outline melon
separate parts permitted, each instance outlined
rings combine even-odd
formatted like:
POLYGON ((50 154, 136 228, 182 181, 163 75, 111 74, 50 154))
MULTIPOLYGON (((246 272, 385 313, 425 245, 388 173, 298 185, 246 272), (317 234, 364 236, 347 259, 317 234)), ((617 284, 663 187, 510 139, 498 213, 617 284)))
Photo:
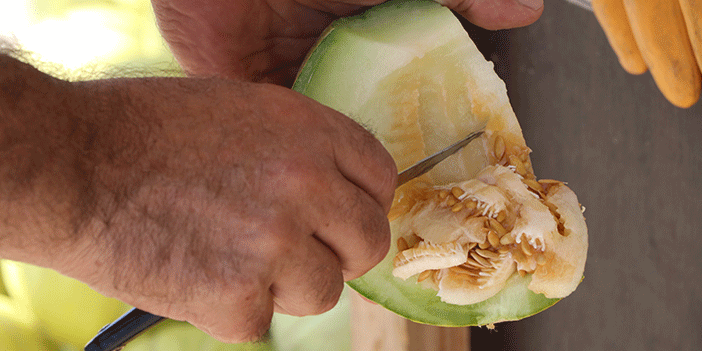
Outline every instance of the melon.
POLYGON ((546 309, 573 292, 583 278, 588 242, 583 210, 574 193, 562 181, 537 179, 532 168, 530 153, 508 99, 505 85, 496 74, 492 63, 485 60, 453 13, 435 2, 419 0, 395 0, 374 7, 358 16, 341 19, 331 24, 308 55, 298 74, 293 89, 352 118, 372 132, 390 153, 401 170, 438 151, 476 130, 486 131, 480 138, 424 175, 398 188, 389 216, 393 245, 384 260, 363 276, 347 283, 367 298, 402 316, 420 323, 445 326, 485 325, 524 318, 546 309))

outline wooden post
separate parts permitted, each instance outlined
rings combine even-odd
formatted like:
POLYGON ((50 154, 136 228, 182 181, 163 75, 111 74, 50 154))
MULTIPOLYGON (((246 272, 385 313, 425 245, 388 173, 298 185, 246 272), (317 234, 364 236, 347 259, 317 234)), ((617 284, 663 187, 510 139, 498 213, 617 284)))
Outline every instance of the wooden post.
POLYGON ((357 293, 352 291, 351 301, 352 305, 351 325, 352 343, 352 351, 469 351, 469 327, 453 328, 429 326, 412 322, 366 300, 357 293))

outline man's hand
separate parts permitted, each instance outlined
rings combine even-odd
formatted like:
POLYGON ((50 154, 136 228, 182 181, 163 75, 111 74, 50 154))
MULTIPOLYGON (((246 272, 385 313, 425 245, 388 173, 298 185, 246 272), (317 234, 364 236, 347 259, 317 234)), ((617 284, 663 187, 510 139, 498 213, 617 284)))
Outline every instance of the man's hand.
MULTIPOLYGON (((187 0, 151 0, 162 33, 180 64, 188 74, 195 76, 216 76, 274 83, 290 86, 304 57, 323 30, 335 19, 357 13, 370 6, 385 2, 381 0, 346 0, 338 1, 316 0, 212 0, 195 2, 187 0)), ((475 24, 488 29, 501 29, 527 25, 535 21, 543 11, 543 0, 442 0, 438 1, 459 13, 475 24)))
MULTIPOLYGON (((396 179, 395 163, 376 139, 352 120, 299 94, 275 85, 230 82, 217 79, 131 79, 68 84, 45 79, 41 84, 47 91, 44 98, 29 100, 26 106, 56 105, 30 117, 24 108, 16 110, 16 100, 30 97, 20 91, 0 111, 4 121, 12 121, 14 127, 0 132, 4 169, 0 181, 3 197, 1 254, 7 258, 42 264, 85 282, 102 293, 158 315, 189 322, 225 342, 249 341, 265 333, 274 310, 294 315, 318 314, 335 306, 345 281, 358 277, 378 263, 389 250, 389 226, 386 216, 393 196, 396 179), (21 127, 23 121, 38 134, 18 144, 11 131, 21 127), (24 178, 18 179, 7 162, 22 163, 24 178), (16 159, 14 151, 34 152, 33 159, 16 159), (34 233, 30 223, 40 223, 49 233, 34 233), (70 131, 71 138, 51 134, 70 131), (60 105, 61 115, 51 114, 60 105), (66 142, 44 145, 58 139, 66 142)), ((24 80, 15 79, 10 82, 16 86, 24 80)))

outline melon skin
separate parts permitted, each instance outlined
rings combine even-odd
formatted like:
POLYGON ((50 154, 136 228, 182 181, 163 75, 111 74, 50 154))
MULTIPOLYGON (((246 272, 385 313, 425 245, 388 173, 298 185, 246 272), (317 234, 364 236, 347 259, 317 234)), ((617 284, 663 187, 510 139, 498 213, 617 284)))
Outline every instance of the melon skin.
MULTIPOLYGON (((455 16, 447 9, 432 1, 412 0, 395 0, 377 6, 363 14, 334 22, 309 54, 299 73, 293 89, 349 116, 374 133, 393 156, 399 169, 403 169, 478 129, 485 128, 485 136, 442 163, 422 178, 421 182, 437 187, 474 178, 484 168, 499 161, 491 153, 498 135, 515 152, 529 152, 506 93, 506 87, 496 74, 492 62, 485 61, 455 16)), ((408 319, 421 323, 444 326, 475 326, 525 318, 546 309, 574 290, 581 280, 587 249, 587 235, 579 204, 571 199, 568 206, 578 208, 579 243, 571 247, 576 258, 567 283, 545 280, 539 275, 539 284, 532 284, 532 275, 512 275, 497 294, 481 302, 461 306, 443 302, 436 291, 422 287, 415 278, 403 280, 393 276, 393 259, 398 251, 394 244, 385 259, 365 275, 347 284, 367 298, 408 319)), ((416 182, 411 182, 397 190, 395 203, 390 215, 393 244, 402 234, 396 212, 403 212, 403 200, 415 191, 416 182)), ((531 163, 527 156, 526 170, 533 175, 531 163)))

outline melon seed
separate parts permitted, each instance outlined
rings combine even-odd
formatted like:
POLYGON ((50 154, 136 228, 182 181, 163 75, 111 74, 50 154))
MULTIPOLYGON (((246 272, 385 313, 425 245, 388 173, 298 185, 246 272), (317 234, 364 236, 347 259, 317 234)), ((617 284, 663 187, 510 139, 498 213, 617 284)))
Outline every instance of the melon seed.
POLYGON ((433 270, 427 270, 422 272, 421 272, 418 277, 417 280, 419 282, 423 281, 432 276, 433 272, 433 270))
POLYGON ((526 175, 526 168, 523 162, 518 157, 514 155, 510 155, 509 158, 509 163, 515 167, 515 170, 519 175, 524 176, 526 175))
POLYGON ((408 249, 409 247, 409 246, 405 238, 404 237, 400 237, 397 241, 397 247, 398 251, 403 251, 408 249))
POLYGON ((494 151, 495 157, 498 162, 501 160, 504 155, 506 148, 505 142, 503 138, 502 137, 498 135, 495 139, 494 144, 494 151))
POLYGON ((459 187, 453 187, 451 190, 452 195, 459 199, 462 198, 460 197, 466 193, 459 187))
POLYGON ((508 245, 514 243, 515 240, 513 236, 511 235, 504 235, 500 240, 500 244, 504 245, 508 245))
POLYGON ((500 239, 498 235, 493 231, 489 231, 487 237, 490 244, 494 247, 498 247, 500 244, 500 239))
POLYGON ((500 237, 507 233, 507 231, 504 227, 498 220, 491 218, 488 219, 489 223, 491 229, 492 228, 500 237))
POLYGON ((489 250, 477 249, 474 251, 481 256, 488 259, 495 259, 499 258, 499 254, 489 250))
POLYGON ((521 250, 528 256, 530 256, 534 254, 534 251, 532 246, 525 240, 524 239, 521 243, 521 250))
POLYGON ((458 201, 455 197, 451 196, 452 197, 448 197, 446 204, 450 207, 454 206, 458 201))
POLYGON ((492 265, 486 259, 478 254, 474 251, 471 251, 470 256, 481 265, 485 267, 489 267, 492 265))

